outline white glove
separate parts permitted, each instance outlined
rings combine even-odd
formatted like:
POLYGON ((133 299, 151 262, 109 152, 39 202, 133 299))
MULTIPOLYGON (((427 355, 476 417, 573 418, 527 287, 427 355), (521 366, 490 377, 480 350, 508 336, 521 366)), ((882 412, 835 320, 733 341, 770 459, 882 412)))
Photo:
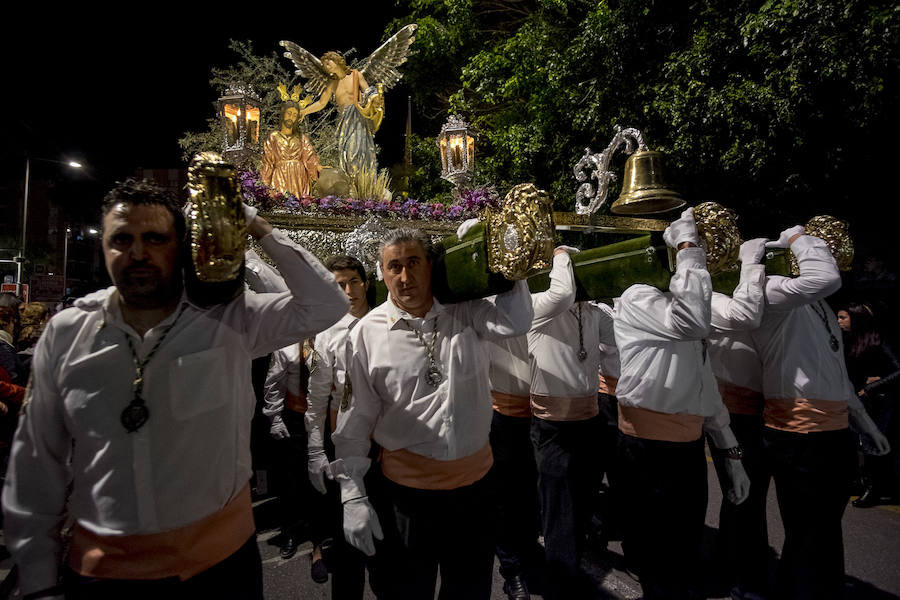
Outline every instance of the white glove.
POLYGON ((308 452, 308 473, 310 481, 314 488, 323 495, 327 493, 327 489, 325 485, 325 476, 329 479, 333 479, 330 467, 330 463, 323 448, 310 448, 308 452))
POLYGON ((676 250, 681 243, 688 242, 700 247, 699 238, 693 213, 693 208, 688 208, 682 214, 680 218, 672 222, 665 230, 663 234, 663 239, 668 246, 676 250))
POLYGON ((277 440, 290 438, 290 434, 280 415, 276 415, 272 418, 270 430, 270 435, 277 440))
POLYGON ((726 494, 726 498, 731 502, 736 505, 740 504, 748 498, 750 489, 750 480, 744 468, 741 460, 726 458, 724 460, 730 486, 726 494))
POLYGON ((258 209, 245 203, 243 203, 244 212, 247 226, 249 226, 252 221, 257 217, 258 209))
POLYGON ((859 437, 864 453, 873 456, 882 456, 890 452, 890 443, 865 410, 863 407, 856 410, 851 405, 850 410, 850 424, 852 429, 856 432, 859 437))
POLYGON ((801 225, 797 225, 783 231, 777 240, 765 243, 767 248, 788 248, 790 245, 789 240, 796 235, 800 234, 804 234, 804 227, 801 225))
POLYGON ((889 442, 885 435, 875 427, 874 431, 867 432, 859 437, 865 454, 876 456, 883 456, 887 454, 892 450, 889 442))
POLYGON ((370 556, 375 555, 374 539, 383 539, 383 534, 378 517, 366 496, 350 500, 343 504, 343 527, 345 538, 349 544, 370 556))
POLYGON ((580 252, 580 249, 571 246, 561 245, 554 248, 554 255, 557 254, 557 251, 562 250, 566 252, 571 255, 580 252))
POLYGON ((456 232, 457 238, 460 240, 476 225, 479 223, 479 219, 477 218, 466 219, 462 224, 460 224, 456 232))
POLYGON ((755 238, 742 243, 739 250, 739 259, 742 265, 759 264, 765 254, 766 244, 766 238, 755 238))

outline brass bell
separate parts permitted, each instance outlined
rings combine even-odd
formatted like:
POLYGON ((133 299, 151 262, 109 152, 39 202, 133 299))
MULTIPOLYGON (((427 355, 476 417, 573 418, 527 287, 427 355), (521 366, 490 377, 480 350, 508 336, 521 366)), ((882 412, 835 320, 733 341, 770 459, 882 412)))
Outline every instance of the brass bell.
POLYGON ((612 213, 624 215, 640 215, 666 212, 686 205, 684 199, 676 192, 668 187, 663 179, 661 165, 662 154, 651 150, 637 151, 628 157, 625 164, 622 192, 611 208, 612 213))

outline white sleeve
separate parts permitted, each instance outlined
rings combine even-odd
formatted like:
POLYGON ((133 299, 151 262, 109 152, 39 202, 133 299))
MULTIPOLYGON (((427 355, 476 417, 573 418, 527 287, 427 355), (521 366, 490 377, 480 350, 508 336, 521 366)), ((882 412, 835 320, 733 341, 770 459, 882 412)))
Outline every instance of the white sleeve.
MULTIPOLYGON (((341 349, 332 347, 334 339, 328 334, 334 330, 329 329, 316 337, 315 346, 318 357, 315 365, 308 363, 309 372, 308 393, 307 398, 308 406, 305 416, 305 424, 308 435, 308 449, 324 449, 324 429, 329 400, 335 380, 335 353, 341 349)), ((335 390, 335 394, 341 395, 342 390, 335 390)))
POLYGON ((282 411, 287 390, 287 365, 288 359, 283 348, 272 353, 270 364, 264 385, 264 396, 265 404, 262 410, 263 414, 271 420, 276 416, 280 415, 282 411))
POLYGON ((641 332, 643 338, 671 341, 700 340, 710 333, 712 288, 710 276, 706 268, 705 252, 701 248, 690 247, 678 251, 676 272, 670 280, 670 293, 665 293, 648 285, 638 284, 627 288, 616 304, 616 320, 641 332))
POLYGON ((523 279, 515 282, 514 286, 511 290, 490 298, 471 300, 459 305, 466 305, 468 310, 461 311, 461 315, 466 315, 467 324, 473 328, 481 338, 503 338, 514 337, 526 334, 531 325, 534 313, 530 295, 527 284, 523 279))
POLYGON ((274 231, 260 239, 261 246, 276 263, 290 291, 278 294, 244 294, 243 314, 236 315, 237 325, 243 328, 250 356, 261 356, 302 339, 312 337, 337 322, 349 309, 349 302, 346 295, 335 282, 334 277, 312 254, 292 242, 282 232, 274 231))
POLYGON ((58 361, 53 358, 52 340, 55 334, 52 319, 36 347, 33 359, 32 373, 17 430, 12 445, 8 470, 2 496, 5 542, 19 569, 22 595, 56 586, 62 550, 60 530, 63 523, 67 497, 67 488, 71 478, 69 463, 72 439, 65 425, 64 402, 55 382, 53 372, 58 361))
POLYGON ((563 313, 574 305, 576 294, 575 280, 569 252, 554 255, 552 269, 549 274, 550 280, 550 286, 548 290, 532 294, 531 298, 534 312, 534 316, 531 326, 532 330, 538 329, 549 322, 558 315, 563 313))
POLYGON ((737 439, 730 427, 730 416, 727 409, 721 400, 715 414, 706 418, 702 429, 711 437, 716 448, 721 449, 727 449, 738 445, 737 439))
POLYGON ((336 460, 341 460, 348 480, 340 480, 342 501, 352 499, 352 494, 364 489, 363 478, 369 467, 370 462, 368 455, 371 443, 371 438, 381 411, 381 400, 371 383, 371 379, 368 367, 368 358, 363 335, 363 328, 358 325, 350 333, 346 349, 347 376, 351 384, 351 397, 347 406, 339 411, 336 428, 332 435, 336 460))
POLYGON ((779 310, 790 310, 826 298, 841 287, 840 273, 835 260, 824 241, 814 236, 800 235, 791 246, 791 250, 797 259, 800 273, 798 277, 769 276, 765 285, 765 296, 767 307, 779 310))
POLYGON ((284 280, 279 273, 261 259, 254 250, 247 250, 245 254, 245 279, 250 289, 257 293, 277 293, 289 291, 287 286, 284 280))
POLYGON ((713 292, 711 303, 711 323, 713 331, 718 332, 741 330, 750 330, 758 327, 762 318, 765 302, 764 288, 765 282, 765 266, 761 264, 742 265, 740 280, 731 297, 717 292, 713 292))

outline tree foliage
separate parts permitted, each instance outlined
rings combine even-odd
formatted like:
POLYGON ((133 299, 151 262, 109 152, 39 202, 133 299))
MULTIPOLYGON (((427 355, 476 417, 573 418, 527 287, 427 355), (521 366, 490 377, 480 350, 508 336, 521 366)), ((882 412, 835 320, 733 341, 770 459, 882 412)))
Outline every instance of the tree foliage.
MULTIPOLYGON (((873 170, 888 174, 893 167, 886 132, 897 131, 899 6, 884 0, 709 0, 649 0, 645 2, 564 0, 412 0, 406 4, 407 14, 389 27, 418 21, 416 52, 403 70, 428 125, 436 130, 449 112, 461 112, 480 132, 477 162, 481 173, 501 187, 531 180, 552 191, 559 208, 572 210, 575 186, 571 168, 588 145, 597 153, 606 146, 617 124, 641 128, 650 147, 667 153, 668 173, 692 204, 712 199, 736 208, 749 229, 787 225, 826 212, 848 218, 860 193, 860 180, 873 170)), ((873 207, 884 189, 876 187, 863 190, 873 207)), ((613 164, 620 171, 624 157, 613 164)))

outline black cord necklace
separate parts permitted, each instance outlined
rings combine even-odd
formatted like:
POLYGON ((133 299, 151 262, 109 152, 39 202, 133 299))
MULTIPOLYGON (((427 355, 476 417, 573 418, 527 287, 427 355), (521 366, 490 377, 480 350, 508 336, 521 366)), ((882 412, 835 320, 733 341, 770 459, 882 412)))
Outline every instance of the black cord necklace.
POLYGON ((815 304, 819 305, 817 309, 815 305, 810 305, 822 321, 829 335, 829 344, 833 352, 837 352, 839 349, 839 344, 838 340, 833 333, 828 322, 827 316, 827 312, 824 306, 822 306, 822 301, 820 300, 815 304), (821 308, 821 314, 819 311, 821 308))
POLYGON ((133 397, 130 403, 123 410, 120 416, 120 421, 128 433, 136 432, 149 420, 149 410, 142 396, 144 369, 178 320, 183 311, 182 307, 171 324, 167 327, 151 350, 143 360, 139 360, 135 349, 129 335, 125 334, 127 342, 131 352, 136 374, 133 384, 133 397))
POLYGON ((584 346, 583 335, 582 308, 582 304, 578 303, 576 309, 571 309, 577 320, 579 331, 579 348, 578 357, 579 361, 584 362, 588 356, 584 346))

